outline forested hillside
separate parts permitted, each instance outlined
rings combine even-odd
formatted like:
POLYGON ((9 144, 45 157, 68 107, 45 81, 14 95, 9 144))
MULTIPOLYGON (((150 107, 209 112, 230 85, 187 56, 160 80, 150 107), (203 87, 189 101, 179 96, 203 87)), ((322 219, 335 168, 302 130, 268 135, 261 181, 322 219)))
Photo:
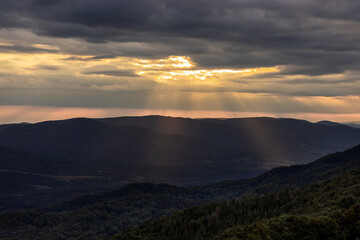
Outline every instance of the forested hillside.
MULTIPOLYGON (((204 205, 209 202, 214 201, 205 207, 187 209, 169 218, 165 217, 149 225, 144 229, 131 231, 127 237, 142 234, 152 236, 149 226, 168 226, 175 229, 172 223, 178 226, 183 226, 185 231, 189 232, 190 236, 197 235, 201 236, 203 232, 192 232, 187 227, 191 223, 213 236, 228 228, 241 224, 247 224, 284 214, 306 214, 311 211, 318 212, 322 203, 321 207, 326 213, 340 201, 347 206, 357 201, 357 175, 352 174, 343 176, 336 179, 297 191, 300 187, 351 172, 353 169, 360 168, 360 145, 346 151, 329 155, 309 164, 274 169, 253 179, 232 181, 226 181, 208 185, 195 187, 180 187, 163 184, 159 185, 148 183, 131 184, 107 193, 85 196, 39 209, 4 213, 0 215, 0 236, 30 239, 38 238, 43 239, 69 239, 73 238, 86 239, 106 238, 125 230, 162 216, 187 207, 204 205), (212 223, 216 224, 208 229, 201 225, 212 223), (320 202, 313 205, 312 200, 317 198, 320 202), (265 193, 270 194, 258 198, 265 193)), ((179 238, 184 233, 177 229, 179 238)), ((169 240, 175 237, 168 235, 169 240)), ((298 221, 303 221, 302 216, 298 221)), ((280 218, 281 221, 288 218, 280 218)))
POLYGON ((350 173, 338 176, 332 179, 297 190, 288 189, 263 196, 242 200, 234 199, 217 203, 213 203, 200 207, 193 207, 178 212, 168 217, 164 217, 154 221, 146 223, 137 228, 125 232, 112 238, 112 240, 145 240, 208 239, 220 240, 229 239, 328 239, 354 239, 360 235, 360 169, 350 173))

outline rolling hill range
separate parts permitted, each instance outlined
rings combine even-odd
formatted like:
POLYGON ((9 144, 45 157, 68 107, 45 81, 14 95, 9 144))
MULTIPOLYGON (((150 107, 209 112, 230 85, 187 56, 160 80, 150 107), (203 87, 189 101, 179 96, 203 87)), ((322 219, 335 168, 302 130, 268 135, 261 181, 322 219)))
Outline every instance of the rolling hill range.
POLYGON ((3 195, 1 201, 2 210, 44 206, 50 201, 58 201, 74 198, 83 194, 103 192, 130 183, 141 182, 164 183, 179 185, 196 185, 231 179, 237 179, 253 177, 275 167, 289 165, 306 163, 329 153, 343 150, 360 143, 360 130, 339 124, 333 125, 311 123, 303 120, 262 118, 228 119, 192 119, 155 116, 129 117, 98 119, 87 119, 83 118, 27 124, 0 125, 0 160, 3 195))
POLYGON ((26 125, 29 123, 24 123, 26 122, 22 123, 10 124, 4 124, 0 125, 0 131, 1 131, 7 128, 14 126, 22 125, 26 125))
MULTIPOLYGON (((319 199, 318 193, 322 191, 329 206, 336 206, 339 202, 344 201, 344 206, 348 207, 346 191, 353 189, 352 194, 358 194, 358 179, 354 182, 348 181, 348 185, 355 188, 345 188, 344 186, 349 176, 357 177, 359 173, 353 175, 352 170, 360 168, 360 145, 343 152, 331 154, 311 163, 304 165, 277 168, 251 179, 227 181, 203 186, 191 187, 180 187, 163 184, 158 185, 147 183, 131 184, 107 193, 84 196, 40 209, 17 212, 11 212, 0 214, 0 236, 11 238, 15 237, 29 239, 37 237, 45 239, 67 239, 71 238, 88 239, 105 238, 146 221, 168 214, 185 207, 201 205, 213 201, 223 201, 227 199, 238 208, 245 204, 250 204, 256 213, 252 218, 243 216, 243 224, 249 224, 264 217, 263 213, 268 217, 276 217, 284 213, 298 213, 317 212, 323 206, 321 202, 311 205, 315 199, 319 199), (309 187, 304 190, 296 190, 310 184, 318 183, 322 181, 326 182, 319 187, 309 187), (259 199, 258 196, 266 193, 271 195, 259 199), (336 197, 326 199, 328 195, 336 193, 336 197), (301 205, 298 201, 304 201, 307 205, 301 205), (269 210, 264 212, 264 203, 269 210), (277 205, 270 205, 277 201, 277 205), (254 198, 259 200, 251 202, 254 198), (303 199, 309 197, 308 201, 303 199), (336 184, 338 180, 340 184, 336 184)), ((178 236, 184 236, 176 226, 181 226, 180 221, 189 222, 193 217, 195 224, 202 224, 204 209, 211 214, 217 206, 225 212, 213 227, 216 231, 204 229, 214 236, 227 228, 236 226, 237 222, 233 222, 231 216, 227 216, 230 205, 226 202, 220 202, 197 208, 200 215, 194 216, 191 209, 183 211, 171 217, 169 223, 175 222, 172 228, 179 232, 178 236), (224 221, 226 224, 217 229, 224 221)), ((157 232, 153 232, 153 226, 164 226, 164 235, 171 239, 175 239, 167 229, 168 224, 162 224, 166 217, 138 229, 123 234, 118 239, 132 239, 132 235, 142 238, 138 236, 148 236, 157 239, 157 232)), ((196 234, 185 223, 184 228, 188 228, 189 234, 194 234, 188 239, 194 239, 196 234)), ((355 199, 350 199, 352 204, 355 199)))
POLYGON ((147 116, 145 117, 127 117, 100 119, 98 121, 115 126, 124 126, 128 125, 137 126, 168 134, 176 134, 194 137, 203 140, 230 148, 234 151, 243 153, 250 152, 256 154, 265 166, 273 167, 277 164, 287 164, 306 163, 330 153, 347 149, 359 143, 359 130, 345 125, 335 123, 331 125, 323 124, 325 122, 313 123, 303 120, 292 119, 264 118, 213 119, 198 119, 176 118, 157 116, 147 116))

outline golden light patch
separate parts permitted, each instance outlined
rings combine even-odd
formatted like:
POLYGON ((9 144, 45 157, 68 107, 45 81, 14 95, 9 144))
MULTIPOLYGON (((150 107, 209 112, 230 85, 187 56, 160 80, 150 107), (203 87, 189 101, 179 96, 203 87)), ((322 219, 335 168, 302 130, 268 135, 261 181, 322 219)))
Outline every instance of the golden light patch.
MULTIPOLYGON (((227 80, 249 76, 257 74, 280 71, 278 67, 239 69, 202 69, 197 67, 196 63, 192 61, 190 57, 184 56, 170 56, 166 58, 158 59, 143 59, 131 57, 101 58, 94 56, 77 56, 58 53, 0 53, 0 73, 7 73, 32 76, 36 79, 52 75, 61 75, 63 79, 74 77, 82 78, 86 81, 92 81, 104 79, 114 81, 114 89, 116 91, 115 82, 120 79, 129 79, 132 75, 121 75, 120 72, 126 72, 133 73, 142 77, 137 79, 144 79, 168 85, 173 85, 182 86, 189 85, 193 86, 198 85, 215 86, 213 87, 223 86, 227 80)), ((53 46, 40 44, 33 45, 33 47, 56 50, 57 48, 53 46)), ((111 85, 102 88, 111 91, 111 85)), ((71 85, 71 81, 66 83, 71 85)), ((133 79, 134 83, 138 80, 133 79)))
POLYGON ((161 71, 142 71, 140 75, 151 75, 153 76, 157 74, 159 76, 155 80, 162 83, 169 83, 167 84, 176 83, 183 83, 185 82, 197 84, 218 84, 222 80, 226 80, 227 78, 242 77, 257 74, 271 72, 276 72, 279 70, 275 67, 271 68, 262 68, 244 69, 238 70, 226 69, 204 70, 183 70, 161 71))
POLYGON ((158 70, 165 69, 175 69, 180 68, 180 69, 193 67, 194 65, 189 57, 183 56, 169 56, 168 58, 164 59, 155 59, 151 60, 143 59, 137 59, 133 62, 132 63, 140 68, 145 69, 154 69, 158 70))
POLYGON ((160 83, 175 84, 196 84, 217 85, 221 79, 224 79, 228 77, 232 77, 249 75, 279 71, 278 67, 242 69, 197 69, 196 64, 192 62, 190 58, 185 56, 171 56, 165 59, 149 60, 141 59, 137 59, 133 64, 140 69, 136 73, 143 76, 149 77, 160 83))
POLYGON ((21 53, 0 53, 0 65, 1 69, 0 72, 5 73, 20 75, 40 75, 43 70, 39 66, 49 65, 56 66, 65 66, 64 71, 72 67, 59 61, 59 57, 68 57, 68 55, 57 54, 43 53, 35 53, 37 54, 31 53, 27 54, 21 53))
POLYGON ((306 119, 315 122, 326 119, 337 122, 356 121, 360 119, 360 113, 344 114, 307 113, 280 113, 258 112, 229 111, 223 110, 214 111, 200 110, 187 110, 165 109, 140 109, 118 108, 75 108, 53 107, 29 106, 7 106, 2 105, 0 108, 0 124, 3 124, 17 122, 30 122, 32 123, 41 121, 63 119, 67 119, 77 117, 89 117, 93 118, 116 117, 121 115, 132 116, 157 115, 161 115, 177 117, 208 118, 228 118, 251 117, 264 117, 262 116, 274 117, 291 118, 306 119))
POLYGON ((9 46, 14 46, 14 44, 8 43, 6 43, 0 42, 0 46, 6 46, 4 47, 9 46))
POLYGON ((45 44, 32 44, 34 45, 30 45, 33 47, 42 49, 47 50, 58 50, 60 49, 56 46, 49 45, 45 44))

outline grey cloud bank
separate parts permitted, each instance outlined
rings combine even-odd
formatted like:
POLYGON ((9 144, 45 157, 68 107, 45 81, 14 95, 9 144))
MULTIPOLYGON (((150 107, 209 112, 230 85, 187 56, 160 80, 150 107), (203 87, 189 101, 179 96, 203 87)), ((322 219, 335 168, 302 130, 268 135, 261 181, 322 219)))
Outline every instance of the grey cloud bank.
MULTIPOLYGON (((359 114, 360 92, 360 1, 348 0, 183 0, 2 0, 0 4, 0 53, 37 54, 59 54, 58 58, 48 62, 39 60, 36 66, 27 65, 12 72, 0 71, 0 105, 22 105, 71 107, 181 109, 292 113, 304 112, 359 114), (146 69, 154 75, 143 75, 136 69, 128 62, 121 66, 121 58, 166 59, 171 55, 188 56, 196 64, 193 69, 236 69, 270 67, 277 66, 280 71, 218 79, 218 85, 203 85, 186 81, 172 85, 167 82, 153 81, 158 73, 156 67, 146 69), (25 75, 23 73, 31 70, 37 73, 25 75)), ((175 71, 180 69, 163 67, 162 71, 175 71)), ((1 66, 6 70, 7 62, 0 59, 1 66)))
MULTIPOLYGON (((221 66, 236 65, 241 67, 292 64, 306 67, 306 74, 322 74, 332 72, 342 72, 346 70, 359 70, 360 26, 359 22, 360 2, 347 0, 284 1, 280 0, 259 1, 233 0, 196 0, 192 1, 158 0, 104 0, 56 0, 52 1, 36 0, 22 0, 14 1, 4 0, 1 4, 1 28, 26 28, 40 35, 65 38, 79 38, 89 42, 102 43, 110 41, 121 42, 134 42, 164 45, 163 52, 152 51, 142 53, 150 57, 172 54, 189 55, 202 66, 221 66), (194 39, 198 41, 199 49, 193 47, 194 39)), ((133 55, 143 55, 139 52, 133 55)))

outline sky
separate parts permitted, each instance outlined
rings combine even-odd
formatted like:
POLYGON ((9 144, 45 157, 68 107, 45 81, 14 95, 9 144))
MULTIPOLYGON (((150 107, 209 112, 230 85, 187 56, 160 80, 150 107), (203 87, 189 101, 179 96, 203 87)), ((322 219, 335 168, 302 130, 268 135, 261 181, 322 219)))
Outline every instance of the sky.
POLYGON ((1 0, 0 15, 0 123, 29 122, 76 117, 100 117, 155 114, 190 117, 242 117, 263 116, 301 118, 312 121, 327 120, 342 122, 360 121, 360 1, 348 0, 195 0, 187 1, 165 0, 1 0))

